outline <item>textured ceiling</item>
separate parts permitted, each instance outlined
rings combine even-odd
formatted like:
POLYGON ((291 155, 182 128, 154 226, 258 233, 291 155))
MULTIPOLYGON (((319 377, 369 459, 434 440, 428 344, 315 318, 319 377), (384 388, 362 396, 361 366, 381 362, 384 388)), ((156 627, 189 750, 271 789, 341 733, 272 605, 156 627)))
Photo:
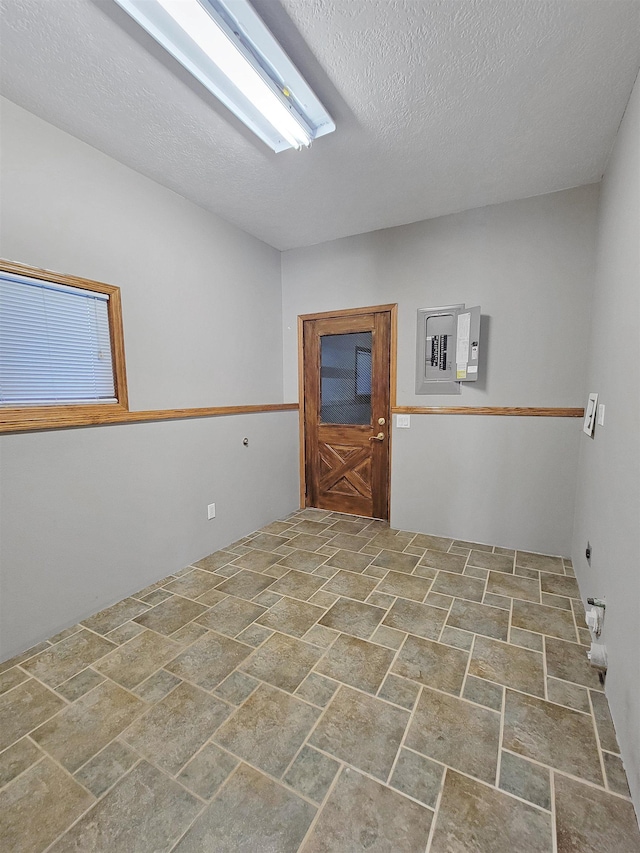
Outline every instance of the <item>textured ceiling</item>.
POLYGON ((2 91, 10 100, 282 250, 512 199, 537 195, 600 180, 640 63, 640 2, 636 0, 281 0, 254 0, 254 5, 335 118, 337 132, 318 140, 309 151, 274 154, 232 117, 111 0, 2 0, 2 91))

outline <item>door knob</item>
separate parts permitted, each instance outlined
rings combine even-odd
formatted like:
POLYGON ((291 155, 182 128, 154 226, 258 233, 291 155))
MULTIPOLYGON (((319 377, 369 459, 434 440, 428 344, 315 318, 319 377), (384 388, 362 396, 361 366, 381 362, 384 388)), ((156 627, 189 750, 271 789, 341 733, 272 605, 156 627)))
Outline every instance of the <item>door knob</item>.
POLYGON ((376 436, 372 436, 367 440, 372 441, 383 441, 385 437, 383 432, 379 432, 376 436))

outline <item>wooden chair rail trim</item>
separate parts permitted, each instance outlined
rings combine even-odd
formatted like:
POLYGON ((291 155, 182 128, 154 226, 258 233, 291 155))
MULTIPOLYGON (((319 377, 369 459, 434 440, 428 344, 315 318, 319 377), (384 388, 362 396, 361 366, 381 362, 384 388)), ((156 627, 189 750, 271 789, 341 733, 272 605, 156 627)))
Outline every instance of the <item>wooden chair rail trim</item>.
POLYGON ((69 411, 69 407, 43 407, 34 412, 0 410, 0 433, 7 433, 99 425, 121 424, 222 416, 299 410, 298 402, 277 404, 247 405, 141 411, 128 411, 121 408, 110 407, 109 410, 93 407, 81 413, 69 411))
POLYGON ((440 415, 477 415, 500 416, 550 417, 584 418, 584 408, 557 407, 480 407, 446 406, 437 407, 421 406, 395 406, 391 408, 393 414, 440 415))
MULTIPOLYGON (((43 407, 35 411, 0 410, 0 433, 7 433, 99 425, 121 424, 235 415, 288 411, 298 411, 299 403, 283 403, 278 404, 246 405, 139 411, 128 411, 118 408, 101 409, 96 407, 82 413, 74 413, 67 407, 43 407)), ((442 407, 393 406, 390 411, 394 414, 439 415, 470 415, 584 418, 584 408, 552 407, 442 407)))

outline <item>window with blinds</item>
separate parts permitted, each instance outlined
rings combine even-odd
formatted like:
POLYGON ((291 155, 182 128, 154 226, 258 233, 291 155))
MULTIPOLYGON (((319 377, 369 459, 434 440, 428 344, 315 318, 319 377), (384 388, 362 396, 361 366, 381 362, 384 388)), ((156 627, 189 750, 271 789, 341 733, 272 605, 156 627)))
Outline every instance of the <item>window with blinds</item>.
POLYGON ((44 407, 126 406, 126 394, 118 287, 56 274, 45 277, 42 271, 7 262, 0 262, 0 414, 44 407), (37 275, 23 274, 30 271, 37 275))

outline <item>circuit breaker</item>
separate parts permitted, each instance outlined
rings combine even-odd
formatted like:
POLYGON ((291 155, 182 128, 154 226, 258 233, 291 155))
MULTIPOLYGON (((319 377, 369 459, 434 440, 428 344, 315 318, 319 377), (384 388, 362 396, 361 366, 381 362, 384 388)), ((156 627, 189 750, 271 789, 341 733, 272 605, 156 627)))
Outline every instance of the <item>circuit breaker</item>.
POLYGON ((418 310, 417 331, 416 394, 459 394, 462 382, 476 381, 478 377, 480 322, 481 307, 466 308, 463 303, 443 307, 418 310))

